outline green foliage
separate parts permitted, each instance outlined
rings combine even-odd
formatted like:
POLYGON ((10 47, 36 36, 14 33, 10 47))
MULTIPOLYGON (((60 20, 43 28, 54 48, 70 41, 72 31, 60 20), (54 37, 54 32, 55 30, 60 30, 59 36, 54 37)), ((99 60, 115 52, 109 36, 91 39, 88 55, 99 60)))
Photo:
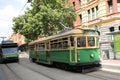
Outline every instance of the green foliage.
POLYGON ((25 42, 31 42, 31 39, 29 39, 25 38, 25 42))
POLYGON ((63 25, 62 27, 60 24, 61 21, 65 26, 70 27, 74 26, 73 25, 73 20, 74 20, 76 15, 74 10, 72 10, 72 7, 68 5, 68 0, 34 0, 31 4, 31 8, 28 8, 24 15, 20 15, 20 16, 14 18, 13 21, 14 22, 13 27, 14 32, 17 32, 23 35, 27 38, 32 40, 36 39, 40 36, 47 36, 55 34, 62 29, 63 29, 63 25))
POLYGON ((116 53, 120 52, 120 35, 115 35, 114 40, 115 51, 116 53))

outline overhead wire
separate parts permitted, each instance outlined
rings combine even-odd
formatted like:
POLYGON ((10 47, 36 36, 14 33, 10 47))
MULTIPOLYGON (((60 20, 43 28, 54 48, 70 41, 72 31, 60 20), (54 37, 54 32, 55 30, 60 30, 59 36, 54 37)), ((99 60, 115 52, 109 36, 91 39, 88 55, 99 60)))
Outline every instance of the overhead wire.
POLYGON ((29 1, 27 1, 24 6, 23 6, 18 14, 19 15, 20 15, 22 11, 23 11, 26 6, 28 2, 29 1))

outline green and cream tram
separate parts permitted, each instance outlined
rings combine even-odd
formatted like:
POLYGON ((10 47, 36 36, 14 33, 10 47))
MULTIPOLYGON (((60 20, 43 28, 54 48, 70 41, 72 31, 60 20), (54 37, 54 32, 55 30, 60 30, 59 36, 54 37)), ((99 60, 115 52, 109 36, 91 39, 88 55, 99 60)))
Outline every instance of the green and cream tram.
POLYGON ((37 62, 46 64, 55 65, 62 68, 74 67, 78 68, 82 66, 83 67, 87 66, 90 67, 99 67, 100 65, 99 48, 98 42, 99 38, 98 32, 92 29, 83 29, 79 28, 77 29, 73 29, 73 30, 62 33, 57 34, 52 36, 47 37, 38 39, 38 40, 33 41, 29 43, 29 52, 30 50, 29 56, 32 61, 37 61, 37 62))

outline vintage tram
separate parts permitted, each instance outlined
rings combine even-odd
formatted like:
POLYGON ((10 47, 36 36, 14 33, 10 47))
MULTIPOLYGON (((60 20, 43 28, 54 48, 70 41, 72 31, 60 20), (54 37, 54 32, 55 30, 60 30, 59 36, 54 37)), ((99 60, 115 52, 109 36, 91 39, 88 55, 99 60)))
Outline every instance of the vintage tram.
POLYGON ((30 60, 45 64, 54 65, 58 67, 65 68, 65 69, 72 68, 77 69, 87 67, 92 67, 92 68, 96 67, 100 67, 99 47, 99 43, 98 45, 99 40, 99 36, 97 31, 93 29, 85 29, 77 28, 75 29, 61 33, 55 35, 42 38, 39 39, 31 42, 29 44, 29 54, 30 60))

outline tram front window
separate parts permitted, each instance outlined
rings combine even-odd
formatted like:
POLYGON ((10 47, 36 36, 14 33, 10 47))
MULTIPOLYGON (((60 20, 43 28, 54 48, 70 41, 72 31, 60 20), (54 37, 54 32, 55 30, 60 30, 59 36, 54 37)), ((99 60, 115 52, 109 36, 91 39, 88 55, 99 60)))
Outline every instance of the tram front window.
POLYGON ((95 46, 95 38, 93 37, 88 37, 88 46, 95 46))
POLYGON ((86 47, 86 37, 79 37, 81 38, 77 38, 77 47, 86 47))

